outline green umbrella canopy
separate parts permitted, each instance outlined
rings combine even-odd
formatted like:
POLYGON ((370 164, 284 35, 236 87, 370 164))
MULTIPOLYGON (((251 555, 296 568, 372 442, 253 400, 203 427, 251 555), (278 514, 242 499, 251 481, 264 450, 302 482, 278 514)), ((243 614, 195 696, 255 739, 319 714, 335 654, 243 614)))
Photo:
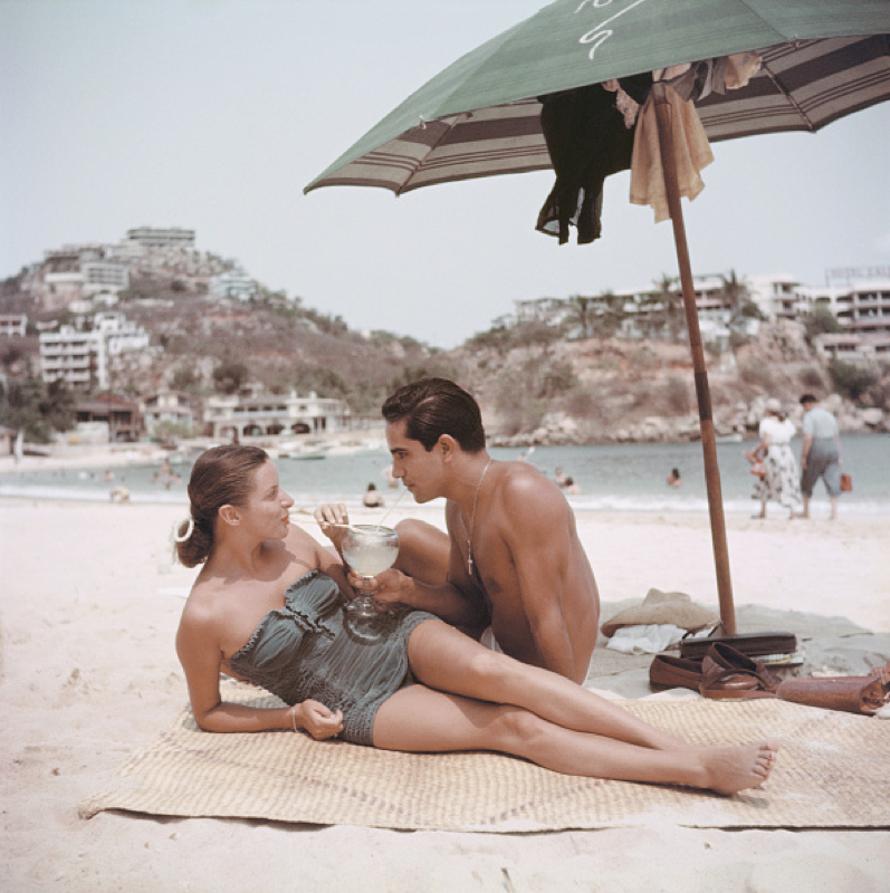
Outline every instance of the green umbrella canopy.
POLYGON ((400 193, 450 180, 548 168, 550 164, 540 127, 537 96, 676 64, 751 50, 762 51, 765 67, 746 88, 723 96, 713 95, 699 105, 699 113, 710 140, 785 130, 815 130, 837 118, 890 97, 890 2, 886 0, 558 0, 462 57, 417 90, 306 187, 306 192, 325 185, 376 185, 400 193))

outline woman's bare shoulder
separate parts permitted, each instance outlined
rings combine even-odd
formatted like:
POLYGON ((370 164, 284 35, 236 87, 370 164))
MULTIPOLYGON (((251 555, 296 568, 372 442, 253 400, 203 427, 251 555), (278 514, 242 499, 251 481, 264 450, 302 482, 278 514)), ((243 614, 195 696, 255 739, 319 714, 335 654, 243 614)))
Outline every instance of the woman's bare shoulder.
POLYGON ((188 596, 181 616, 180 627, 196 630, 209 628, 218 614, 218 606, 222 585, 222 581, 209 575, 205 577, 202 573, 196 580, 188 596))
POLYGON ((318 550, 322 544, 299 526, 292 523, 287 536, 280 546, 288 550, 297 562, 314 564, 318 550))

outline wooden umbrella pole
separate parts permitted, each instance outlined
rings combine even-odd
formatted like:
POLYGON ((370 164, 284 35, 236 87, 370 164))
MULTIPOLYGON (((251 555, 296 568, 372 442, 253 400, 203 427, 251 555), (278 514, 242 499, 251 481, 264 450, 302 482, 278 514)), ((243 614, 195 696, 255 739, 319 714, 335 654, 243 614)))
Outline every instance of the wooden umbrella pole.
POLYGON ((672 132, 671 111, 664 84, 656 83, 653 88, 661 157, 668 204, 672 222, 693 365, 700 424, 712 541, 717 580, 720 614, 725 632, 731 635, 736 633, 736 626, 721 487, 707 370, 701 337, 690 262, 678 184, 672 132))

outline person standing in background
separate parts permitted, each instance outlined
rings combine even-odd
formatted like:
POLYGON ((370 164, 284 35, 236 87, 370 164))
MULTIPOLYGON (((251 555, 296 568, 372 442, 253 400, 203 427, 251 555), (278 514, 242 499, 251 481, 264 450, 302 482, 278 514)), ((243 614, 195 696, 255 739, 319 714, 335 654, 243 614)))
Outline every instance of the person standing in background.
POLYGON ((799 401, 804 410, 803 425, 803 442, 801 454, 801 488, 803 499, 803 511, 801 517, 809 519, 809 503, 816 481, 821 477, 829 494, 830 506, 830 517, 833 521, 837 516, 837 499, 840 493, 840 467, 841 463, 839 439, 839 426, 834 415, 819 405, 817 398, 813 395, 808 393, 801 396, 799 401))
POLYGON ((758 476, 754 496, 760 500, 760 511, 754 518, 766 519, 768 501, 773 500, 788 508, 790 518, 797 516, 801 506, 797 464, 790 443, 796 432, 795 426, 785 415, 780 402, 774 398, 769 398, 765 406, 766 414, 759 424, 759 443, 747 458, 753 463, 759 460, 763 462, 763 474, 758 476))

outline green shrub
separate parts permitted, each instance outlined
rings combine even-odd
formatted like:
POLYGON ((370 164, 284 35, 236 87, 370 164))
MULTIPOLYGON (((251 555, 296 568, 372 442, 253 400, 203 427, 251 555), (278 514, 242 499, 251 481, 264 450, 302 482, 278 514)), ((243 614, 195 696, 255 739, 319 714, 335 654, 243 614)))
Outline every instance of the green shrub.
POLYGON ((824 386, 824 380, 822 372, 817 367, 809 366, 800 371, 798 377, 801 384, 806 387, 811 388, 819 388, 824 386))
POLYGON ((845 362, 834 358, 829 365, 829 371, 836 390, 843 395, 853 400, 858 400, 867 390, 878 382, 878 375, 872 369, 855 364, 845 362))
POLYGON ((831 333, 836 333, 844 331, 835 316, 825 307, 817 306, 805 316, 803 320, 806 332, 806 337, 810 342, 816 336, 820 334, 831 333))

